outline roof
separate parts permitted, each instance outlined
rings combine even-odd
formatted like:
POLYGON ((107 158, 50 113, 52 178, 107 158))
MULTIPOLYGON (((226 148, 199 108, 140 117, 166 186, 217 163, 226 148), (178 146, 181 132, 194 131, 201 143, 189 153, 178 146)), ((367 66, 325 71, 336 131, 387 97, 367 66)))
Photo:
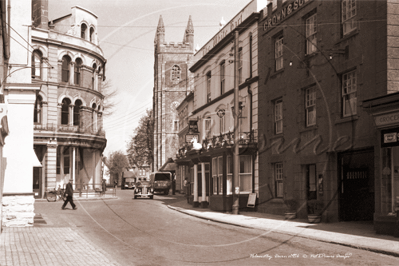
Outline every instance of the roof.
POLYGON ((172 158, 169 158, 165 163, 158 171, 165 172, 176 171, 177 167, 177 165, 172 158))
POLYGON ((123 172, 123 177, 128 178, 132 178, 136 177, 136 174, 135 173, 131 171, 126 170, 124 171, 123 172))

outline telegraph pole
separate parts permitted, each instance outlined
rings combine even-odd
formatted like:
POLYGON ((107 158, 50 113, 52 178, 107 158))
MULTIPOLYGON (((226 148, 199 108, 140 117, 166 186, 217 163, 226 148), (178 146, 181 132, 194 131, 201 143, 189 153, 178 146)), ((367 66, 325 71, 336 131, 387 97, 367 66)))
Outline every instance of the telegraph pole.
POLYGON ((240 110, 239 103, 239 77, 238 73, 239 67, 239 57, 238 59, 239 51, 239 33, 236 29, 235 33, 234 44, 234 114, 233 112, 234 118, 234 137, 235 141, 234 141, 233 164, 234 168, 233 169, 233 181, 232 179, 233 187, 233 199, 232 214, 239 214, 239 169, 240 165, 239 160, 239 108, 240 110))

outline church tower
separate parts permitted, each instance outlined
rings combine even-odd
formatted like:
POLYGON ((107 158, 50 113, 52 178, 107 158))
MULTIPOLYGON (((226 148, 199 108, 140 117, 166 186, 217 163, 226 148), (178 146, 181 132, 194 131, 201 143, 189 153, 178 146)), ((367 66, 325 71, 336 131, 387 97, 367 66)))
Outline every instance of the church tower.
POLYGON ((154 43, 154 77, 153 100, 154 136, 154 158, 153 171, 157 171, 167 162, 169 158, 175 158, 178 148, 179 119, 176 108, 192 89, 193 77, 189 70, 191 66, 194 52, 194 30, 192 21, 190 15, 182 42, 171 42, 167 43, 165 40, 165 28, 162 17, 160 16, 156 32, 154 43))

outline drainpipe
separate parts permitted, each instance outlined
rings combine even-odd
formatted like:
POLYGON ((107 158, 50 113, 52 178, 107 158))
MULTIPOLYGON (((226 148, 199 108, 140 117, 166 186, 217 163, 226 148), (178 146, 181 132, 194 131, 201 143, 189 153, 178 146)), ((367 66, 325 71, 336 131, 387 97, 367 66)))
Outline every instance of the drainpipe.
MULTIPOLYGON (((252 123, 252 112, 253 112, 252 108, 253 102, 252 104, 253 93, 251 87, 251 85, 248 85, 247 91, 249 96, 249 101, 250 105, 249 110, 250 111, 249 120, 250 127, 251 137, 253 136, 253 140, 254 140, 254 135, 251 133, 255 134, 251 131, 253 130, 252 123)), ((253 154, 252 157, 252 193, 256 192, 255 191, 254 186, 255 178, 255 174, 254 170, 255 166, 255 161, 256 155, 253 154)), ((251 77, 247 79, 248 81, 251 77)))

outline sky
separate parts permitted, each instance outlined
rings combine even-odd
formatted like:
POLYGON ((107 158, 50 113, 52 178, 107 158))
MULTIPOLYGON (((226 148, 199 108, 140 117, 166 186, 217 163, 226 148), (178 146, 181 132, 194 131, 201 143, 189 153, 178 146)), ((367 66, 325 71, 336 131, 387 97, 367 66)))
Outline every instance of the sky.
POLYGON ((140 118, 144 115, 146 110, 152 108, 152 97, 154 82, 154 39, 160 15, 162 16, 165 27, 165 42, 182 42, 186 26, 190 15, 192 19, 194 28, 194 45, 201 47, 219 31, 219 23, 222 18, 227 22, 250 2, 250 0, 117 0, 49 0, 49 20, 55 19, 71 13, 71 7, 78 5, 89 10, 98 16, 98 38, 102 49, 107 60, 106 69, 106 78, 118 93, 112 100, 117 104, 112 115, 103 117, 107 141, 107 145, 103 154, 108 157, 111 152, 118 151, 126 152, 127 145, 134 135, 134 130, 138 125, 140 118))

